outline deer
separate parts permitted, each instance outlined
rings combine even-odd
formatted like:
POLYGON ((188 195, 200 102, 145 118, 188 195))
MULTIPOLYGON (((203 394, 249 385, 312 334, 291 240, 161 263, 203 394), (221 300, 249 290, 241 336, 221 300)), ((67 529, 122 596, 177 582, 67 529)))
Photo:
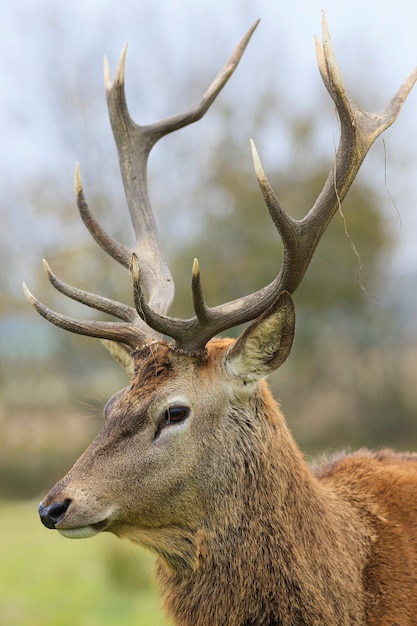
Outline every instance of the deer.
POLYGON ((156 572, 167 617, 178 626, 409 626, 417 624, 417 454, 364 449, 336 454, 310 467, 297 444, 265 379, 290 356, 295 328, 295 308, 292 295, 301 282, 322 235, 346 195, 371 145, 396 119, 417 78, 417 67, 380 113, 366 113, 348 98, 332 47, 326 19, 323 14, 321 43, 315 38, 319 71, 340 119, 340 139, 327 180, 311 209, 299 221, 292 218, 282 207, 270 185, 252 141, 254 169, 269 214, 283 242, 283 262, 272 282, 253 293, 213 307, 206 305, 198 260, 192 266, 191 291, 194 316, 186 320, 169 316, 175 286, 161 244, 148 193, 147 166, 150 151, 160 138, 202 118, 235 70, 258 23, 253 24, 198 103, 182 113, 143 127, 130 118, 125 95, 125 46, 113 80, 105 58, 105 86, 110 120, 118 153, 125 194, 136 239, 131 249, 104 232, 87 205, 78 164, 75 175, 76 201, 82 219, 95 241, 129 272, 133 306, 71 286, 58 278, 44 260, 45 270, 53 287, 64 295, 100 312, 112 315, 117 321, 82 320, 55 312, 35 298, 24 285, 29 302, 48 321, 65 330, 100 339, 129 376, 130 384, 110 398, 104 408, 104 427, 80 458, 39 504, 41 523, 68 538, 88 538, 105 531, 130 540, 155 553, 156 572), (248 324, 237 339, 218 337, 222 333, 244 323, 248 324))

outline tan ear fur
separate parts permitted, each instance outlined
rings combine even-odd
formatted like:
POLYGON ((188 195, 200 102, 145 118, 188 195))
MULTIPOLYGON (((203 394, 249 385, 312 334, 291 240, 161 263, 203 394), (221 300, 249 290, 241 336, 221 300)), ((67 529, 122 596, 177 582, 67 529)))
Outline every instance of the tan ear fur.
POLYGON ((295 308, 290 294, 284 290, 279 296, 275 302, 244 331, 231 348, 226 358, 226 362, 229 369, 234 375, 248 382, 254 382, 265 377, 282 365, 290 353, 293 341, 295 325, 295 308))
POLYGON ((112 356, 116 361, 126 372, 131 379, 134 373, 134 366, 133 359, 128 347, 121 343, 109 340, 104 339, 100 339, 100 341, 105 348, 109 351, 112 356))

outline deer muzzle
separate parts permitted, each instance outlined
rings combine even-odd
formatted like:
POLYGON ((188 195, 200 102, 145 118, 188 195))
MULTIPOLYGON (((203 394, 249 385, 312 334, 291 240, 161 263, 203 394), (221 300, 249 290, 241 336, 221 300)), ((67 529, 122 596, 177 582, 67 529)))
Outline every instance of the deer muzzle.
POLYGON ((64 536, 68 538, 86 538, 91 537, 104 530, 108 526, 109 522, 108 518, 104 519, 100 521, 84 525, 73 525, 68 518, 67 514, 73 501, 69 497, 64 500, 47 505, 43 505, 42 501, 39 505, 38 510, 42 524, 49 529, 56 529, 64 536))

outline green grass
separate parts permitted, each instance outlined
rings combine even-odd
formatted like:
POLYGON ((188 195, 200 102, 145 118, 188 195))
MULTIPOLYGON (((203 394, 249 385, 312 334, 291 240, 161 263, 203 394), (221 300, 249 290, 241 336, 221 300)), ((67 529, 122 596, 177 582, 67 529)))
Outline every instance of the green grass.
POLYGON ((0 502, 0 626, 167 626, 168 622, 164 620, 152 575, 153 557, 135 546, 104 533, 92 539, 70 540, 42 527, 37 516, 36 503, 0 502))

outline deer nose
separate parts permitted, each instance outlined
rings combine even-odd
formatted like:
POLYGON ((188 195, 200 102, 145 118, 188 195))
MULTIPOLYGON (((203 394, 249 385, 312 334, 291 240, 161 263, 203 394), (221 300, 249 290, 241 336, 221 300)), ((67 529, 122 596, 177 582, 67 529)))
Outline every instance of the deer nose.
POLYGON ((40 517, 41 521, 43 525, 50 529, 55 529, 57 524, 63 519, 69 506, 71 502, 70 498, 63 500, 65 501, 52 504, 46 507, 42 504, 39 505, 38 510, 40 517))

